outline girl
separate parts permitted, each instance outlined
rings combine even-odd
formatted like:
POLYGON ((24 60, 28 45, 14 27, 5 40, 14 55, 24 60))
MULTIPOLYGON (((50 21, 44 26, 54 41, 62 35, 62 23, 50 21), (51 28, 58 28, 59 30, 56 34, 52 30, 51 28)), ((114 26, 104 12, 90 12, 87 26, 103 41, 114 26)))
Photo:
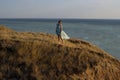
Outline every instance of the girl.
POLYGON ((59 20, 56 26, 56 33, 58 37, 58 41, 60 44, 60 40, 61 40, 63 44, 63 40, 61 36, 62 28, 62 20, 59 20))
POLYGON ((56 26, 56 33, 58 37, 58 41, 60 44, 60 39, 62 42, 63 44, 63 39, 70 39, 70 38, 63 30, 62 26, 62 22, 63 21, 59 20, 56 26))

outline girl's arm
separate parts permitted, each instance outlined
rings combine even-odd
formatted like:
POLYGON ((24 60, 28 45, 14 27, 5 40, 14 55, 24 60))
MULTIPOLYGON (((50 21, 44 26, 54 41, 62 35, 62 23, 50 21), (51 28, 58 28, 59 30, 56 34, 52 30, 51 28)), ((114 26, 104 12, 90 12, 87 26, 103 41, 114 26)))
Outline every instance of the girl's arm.
POLYGON ((60 33, 62 30, 62 24, 60 24, 60 33))

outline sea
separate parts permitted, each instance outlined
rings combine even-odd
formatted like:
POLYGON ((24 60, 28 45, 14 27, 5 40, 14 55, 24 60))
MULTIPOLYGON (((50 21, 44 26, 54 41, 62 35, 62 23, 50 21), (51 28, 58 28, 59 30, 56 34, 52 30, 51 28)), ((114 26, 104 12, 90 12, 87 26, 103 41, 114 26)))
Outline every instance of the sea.
MULTIPOLYGON (((63 26, 63 30, 72 38, 75 38, 84 40, 89 42, 99 47, 110 54, 111 55, 118 59, 120 59, 120 20, 104 19, 61 19, 62 21, 63 26)), ((28 19, 18 18, 16 19, 0 19, 0 24, 3 25, 4 25, 14 30, 22 32, 24 31, 31 32, 43 32, 53 34, 55 34, 55 30, 57 22, 59 19, 28 19)))

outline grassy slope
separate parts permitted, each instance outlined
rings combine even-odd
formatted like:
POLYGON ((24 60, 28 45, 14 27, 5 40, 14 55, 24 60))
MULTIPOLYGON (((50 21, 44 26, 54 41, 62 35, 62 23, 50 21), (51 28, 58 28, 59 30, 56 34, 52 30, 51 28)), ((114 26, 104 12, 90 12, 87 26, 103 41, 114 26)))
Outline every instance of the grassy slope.
POLYGON ((82 40, 74 39, 64 40, 64 44, 63 45, 59 45, 57 41, 57 37, 54 35, 43 33, 22 32, 17 32, 0 25, 0 74, 0 79, 11 79, 13 80, 17 78, 17 80, 120 80, 119 75, 120 77, 120 62, 116 59, 109 55, 104 51, 98 48, 94 45, 82 40))

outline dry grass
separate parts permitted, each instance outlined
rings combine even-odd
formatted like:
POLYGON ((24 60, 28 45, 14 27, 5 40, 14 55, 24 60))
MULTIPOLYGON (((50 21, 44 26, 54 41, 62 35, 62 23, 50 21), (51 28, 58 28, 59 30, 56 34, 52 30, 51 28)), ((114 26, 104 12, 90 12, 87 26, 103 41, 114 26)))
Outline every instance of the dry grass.
POLYGON ((23 32, 17 32, 9 29, 3 26, 0 26, 0 75, 0 79, 3 80, 52 80, 120 80, 119 75, 120 77, 120 62, 116 59, 109 55, 104 51, 98 48, 94 45, 82 40, 73 39, 65 40, 64 39, 64 44, 60 45, 59 45, 57 41, 57 37, 54 35, 49 34, 45 33, 41 33, 23 32))

